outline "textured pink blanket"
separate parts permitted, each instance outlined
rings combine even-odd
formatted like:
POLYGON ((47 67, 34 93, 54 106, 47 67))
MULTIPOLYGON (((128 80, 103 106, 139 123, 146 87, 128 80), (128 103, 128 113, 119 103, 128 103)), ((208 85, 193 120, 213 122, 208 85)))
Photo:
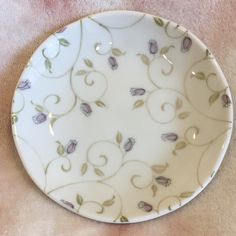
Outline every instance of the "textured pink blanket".
POLYGON ((53 32, 60 27, 88 14, 113 9, 123 9, 143 11, 170 19, 179 23, 193 32, 206 44, 216 57, 226 76, 234 93, 236 92, 236 0, 109 0, 0 0, 0 236, 46 236, 50 235, 65 236, 88 236, 92 235, 111 236, 144 236, 159 236, 163 235, 168 236, 190 236, 201 235, 212 236, 223 235, 232 236, 236 235, 236 177, 235 173, 236 167, 236 139, 234 135, 230 149, 218 173, 212 183, 194 200, 183 208, 173 213, 158 219, 144 223, 129 225, 111 225, 100 223, 77 216, 65 210, 50 200, 36 188, 23 168, 15 148, 11 135, 10 115, 11 99, 18 79, 24 67, 32 53, 39 45, 44 40, 53 32))

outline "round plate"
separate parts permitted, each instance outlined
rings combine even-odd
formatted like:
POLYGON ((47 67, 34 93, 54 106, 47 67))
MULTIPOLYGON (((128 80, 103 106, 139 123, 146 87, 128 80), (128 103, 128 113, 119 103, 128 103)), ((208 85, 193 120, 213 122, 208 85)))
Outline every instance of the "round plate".
POLYGON ((231 104, 231 95, 225 78, 212 54, 198 38, 181 26, 161 18, 137 12, 113 11, 90 16, 79 20, 54 33, 37 49, 23 72, 15 91, 12 108, 12 123, 14 140, 25 168, 33 180, 44 193, 59 204, 78 214, 98 221, 119 223, 138 222, 152 219, 170 212, 182 206, 198 195, 210 181, 219 167, 230 141, 233 122, 233 108, 231 104))

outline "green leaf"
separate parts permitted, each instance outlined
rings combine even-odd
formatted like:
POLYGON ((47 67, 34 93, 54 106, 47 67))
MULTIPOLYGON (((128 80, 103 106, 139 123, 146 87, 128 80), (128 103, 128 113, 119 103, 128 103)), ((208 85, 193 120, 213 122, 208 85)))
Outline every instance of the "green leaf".
POLYGON ((101 177, 105 175, 104 174, 99 168, 94 168, 94 170, 95 174, 101 177))
POLYGON ((172 154, 176 156, 177 154, 175 150, 174 151, 173 149, 172 154))
POLYGON ((110 206, 114 204, 114 201, 115 197, 113 194, 112 198, 107 200, 102 203, 102 205, 108 207, 106 206, 110 206))
POLYGON ((183 119, 187 118, 190 114, 190 112, 183 112, 179 114, 178 117, 179 119, 183 119))
POLYGON ((12 118, 12 124, 15 124, 18 120, 18 119, 17 115, 13 115, 12 118))
POLYGON ((157 17, 154 17, 154 20, 157 25, 161 27, 165 26, 164 25, 164 22, 161 18, 157 17))
POLYGON ((88 166, 86 162, 82 164, 84 165, 81 166, 81 175, 83 175, 87 172, 88 166))
POLYGON ((57 118, 54 117, 50 119, 50 123, 51 127, 53 127, 55 122, 56 122, 57 118))
POLYGON ((45 68, 50 72, 48 73, 52 73, 51 68, 52 70, 52 65, 50 60, 47 58, 44 63, 45 64, 45 68))
POLYGON ((80 71, 76 71, 78 72, 74 75, 78 75, 79 76, 87 74, 87 71, 83 70, 78 70, 80 71))
POLYGON ((175 46, 170 45, 172 46, 166 47, 164 47, 160 49, 160 54, 163 55, 167 54, 170 48, 175 46))
POLYGON ((151 168, 155 173, 160 174, 164 172, 167 168, 169 166, 167 162, 165 165, 155 165, 151 166, 151 168))
POLYGON ((191 75, 197 79, 201 80, 205 80, 206 78, 204 73, 202 72, 196 72, 198 73, 194 73, 191 75))
POLYGON ((116 48, 112 48, 112 54, 115 56, 120 56, 125 54, 125 52, 122 52, 120 49, 116 48))
POLYGON ((133 109, 139 108, 140 107, 144 105, 144 101, 142 100, 137 100, 133 105, 133 109))
POLYGON ((121 143, 123 138, 121 133, 119 132, 118 131, 116 137, 116 141, 119 145, 121 143))
POLYGON ((186 142, 182 141, 181 141, 177 143, 175 147, 176 150, 182 149, 186 147, 187 146, 186 142))
POLYGON ((102 101, 98 100, 94 103, 99 107, 106 107, 106 106, 102 101))
POLYGON ((35 110, 39 112, 43 112, 44 110, 43 106, 39 105, 35 105, 35 110))
POLYGON ((148 57, 144 54, 136 54, 141 57, 142 62, 146 65, 149 65, 150 63, 150 61, 148 57))
POLYGON ((191 197, 194 192, 184 192, 180 194, 179 197, 182 198, 186 198, 191 197))
POLYGON ((89 59, 84 59, 84 62, 88 67, 92 68, 93 66, 93 64, 91 60, 89 59))
POLYGON ((60 141, 56 141, 57 144, 58 142, 57 152, 59 156, 62 156, 63 155, 65 150, 63 145, 62 145, 60 141))
POLYGON ((181 99, 179 98, 177 98, 176 101, 175 107, 176 105, 176 110, 178 110, 182 107, 183 103, 181 99))
POLYGON ((77 194, 76 196, 76 200, 78 204, 78 205, 82 205, 83 203, 83 197, 81 195, 77 194))
POLYGON ((216 92, 212 94, 209 98, 209 104, 211 105, 219 98, 220 94, 220 92, 216 92))
POLYGON ((153 197, 157 196, 156 195, 156 193, 158 189, 156 185, 154 183, 151 187, 151 189, 153 193, 153 197))
POLYGON ((66 39, 62 38, 60 38, 59 41, 60 44, 65 47, 68 47, 70 44, 66 39))
POLYGON ((120 219, 121 222, 128 222, 128 218, 125 216, 121 216, 120 219))

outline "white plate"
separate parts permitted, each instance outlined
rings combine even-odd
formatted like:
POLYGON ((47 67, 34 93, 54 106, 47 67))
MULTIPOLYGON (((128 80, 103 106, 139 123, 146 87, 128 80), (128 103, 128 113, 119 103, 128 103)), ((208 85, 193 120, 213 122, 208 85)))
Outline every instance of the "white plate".
POLYGON ((211 180, 219 167, 230 141, 233 123, 233 108, 231 104, 231 95, 225 78, 213 56, 199 39, 181 26, 161 18, 139 12, 119 11, 112 11, 86 17, 69 25, 50 36, 35 52, 21 76, 14 95, 12 110, 13 135, 20 156, 28 173, 40 189, 57 203, 78 214, 99 221, 121 223, 146 221, 168 213, 182 206, 198 195, 211 180))

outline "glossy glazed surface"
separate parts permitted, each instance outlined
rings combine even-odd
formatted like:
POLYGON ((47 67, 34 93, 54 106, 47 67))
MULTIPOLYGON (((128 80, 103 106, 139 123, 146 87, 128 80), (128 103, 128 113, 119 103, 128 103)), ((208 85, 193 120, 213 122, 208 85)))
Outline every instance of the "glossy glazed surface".
POLYGON ((223 158, 231 136, 233 119, 230 93, 225 79, 213 56, 198 39, 182 27, 157 17, 141 13, 125 12, 108 12, 85 18, 58 31, 39 47, 28 64, 20 80, 15 93, 12 111, 13 131, 18 150, 26 169, 36 184, 48 195, 63 206, 86 217, 107 222, 138 222, 154 218, 176 209, 196 196, 209 182, 217 170, 223 158))

